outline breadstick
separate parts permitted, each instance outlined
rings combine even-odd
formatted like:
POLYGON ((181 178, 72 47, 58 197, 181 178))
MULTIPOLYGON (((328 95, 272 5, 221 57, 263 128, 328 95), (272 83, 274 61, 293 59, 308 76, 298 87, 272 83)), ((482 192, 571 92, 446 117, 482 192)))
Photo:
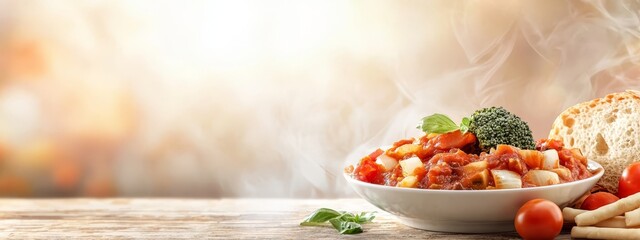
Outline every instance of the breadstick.
POLYGON ((640 208, 637 209, 632 211, 630 211, 625 213, 625 218, 626 226, 629 227, 636 227, 640 226, 640 208))
POLYGON ((632 239, 637 240, 640 235, 640 229, 631 229, 609 228, 603 228, 587 226, 588 227, 573 227, 571 231, 571 237, 574 238, 600 239, 632 239))
POLYGON ((580 214, 575 217, 575 221, 578 226, 586 226, 593 225, 604 220, 620 215, 626 212, 634 210, 640 207, 640 193, 636 193, 625 198, 619 200, 615 202, 601 207, 592 211, 585 212, 580 214))
MULTIPOLYGON (((628 226, 625 222, 625 217, 620 216, 616 216, 612 218, 605 220, 594 225, 594 226, 598 227, 619 228, 624 228, 628 226)), ((583 210, 566 207, 562 210, 563 214, 563 219, 568 222, 574 222, 577 215, 582 213, 587 212, 587 210, 583 210)))
POLYGON ((586 212, 586 210, 582 210, 568 207, 566 207, 562 209, 563 217, 564 220, 568 222, 575 222, 575 217, 579 214, 586 212))

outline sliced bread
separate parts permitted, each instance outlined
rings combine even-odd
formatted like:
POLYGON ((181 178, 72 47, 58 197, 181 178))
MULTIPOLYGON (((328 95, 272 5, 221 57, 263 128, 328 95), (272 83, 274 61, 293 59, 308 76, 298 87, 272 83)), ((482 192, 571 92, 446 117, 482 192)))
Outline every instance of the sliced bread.
POLYGON ((565 110, 557 117, 552 126, 549 137, 562 140, 565 146, 571 148, 578 148, 589 159, 599 163, 605 168, 605 173, 598 184, 613 193, 617 192, 619 178, 623 169, 631 163, 640 161, 640 92, 632 90, 624 92, 610 94, 602 98, 578 104, 565 110))

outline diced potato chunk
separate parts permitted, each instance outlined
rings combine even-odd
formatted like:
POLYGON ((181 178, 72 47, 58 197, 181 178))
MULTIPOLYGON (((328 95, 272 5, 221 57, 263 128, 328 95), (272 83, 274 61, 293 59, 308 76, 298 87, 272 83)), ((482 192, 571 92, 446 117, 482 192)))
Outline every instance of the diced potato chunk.
POLYGON ((485 169, 481 171, 472 176, 469 180, 470 186, 473 189, 479 190, 486 189, 488 185, 489 181, 489 170, 485 169))
POLYGON ((558 184, 560 183, 559 176, 555 172, 544 170, 532 170, 528 172, 522 178, 525 183, 527 183, 531 184, 535 186, 544 186, 558 184))
POLYGON ((420 150, 421 149, 421 145, 415 144, 405 144, 403 145, 398 147, 395 151, 398 155, 403 156, 409 155, 410 154, 414 154, 420 150))
POLYGON ((497 189, 523 188, 522 187, 522 181, 519 174, 516 173, 512 171, 506 170, 491 170, 491 173, 493 176, 494 181, 497 189))
POLYGON ((549 170, 554 169, 559 167, 559 159, 558 152, 554 149, 550 149, 543 152, 544 158, 542 169, 549 170))
POLYGON ((399 161, 399 163, 402 169, 402 172, 405 177, 414 175, 414 173, 416 169, 424 167, 424 165, 420 159, 421 158, 415 157, 411 157, 411 158, 399 161))
POLYGON ((464 173, 470 175, 474 173, 479 172, 488 168, 488 163, 486 160, 482 160, 482 161, 473 162, 468 164, 463 167, 463 171, 466 172, 464 173))
POLYGON ((567 168, 563 166, 561 166, 558 168, 550 170, 557 174, 559 177, 561 179, 565 181, 573 181, 573 177, 571 171, 567 168))
POLYGON ((385 154, 381 154, 383 155, 378 156, 375 162, 381 165, 385 168, 385 172, 391 171, 398 163, 399 162, 395 159, 385 154))
POLYGON ((408 176, 404 178, 404 179, 397 183, 397 187, 413 188, 417 187, 418 183, 417 177, 415 176, 408 176))

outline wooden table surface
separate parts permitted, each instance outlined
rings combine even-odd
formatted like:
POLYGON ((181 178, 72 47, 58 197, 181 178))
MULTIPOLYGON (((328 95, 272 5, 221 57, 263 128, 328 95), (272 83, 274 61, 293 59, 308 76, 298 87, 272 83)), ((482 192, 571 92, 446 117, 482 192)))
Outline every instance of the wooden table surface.
MULTIPOLYGON (((485 234, 451 234, 419 230, 402 225, 390 214, 383 212, 361 199, 332 199, 322 200, 290 199, 128 199, 72 199, 0 199, 0 239, 50 239, 55 238, 72 239, 76 238, 97 239, 127 239, 131 238, 152 239, 334 239, 338 238, 359 239, 392 239, 405 238, 434 239, 519 239, 517 233, 485 234), (365 232, 357 235, 340 235, 332 227, 302 227, 298 224, 305 216, 321 207, 325 207, 354 212, 367 211, 379 211, 372 223, 363 225, 365 232)), ((557 239, 571 239, 566 231, 557 239)))

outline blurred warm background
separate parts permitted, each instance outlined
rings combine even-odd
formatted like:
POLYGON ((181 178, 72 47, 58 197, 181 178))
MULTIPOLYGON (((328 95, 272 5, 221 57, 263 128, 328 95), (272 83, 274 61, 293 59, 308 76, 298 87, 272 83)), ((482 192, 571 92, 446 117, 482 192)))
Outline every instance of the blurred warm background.
POLYGON ((545 137, 555 116, 568 106, 611 92, 640 88, 640 4, 634 1, 398 1, 335 0, 307 1, 280 0, 162 1, 20 1, 0 0, 0 195, 30 197, 85 196, 286 197, 342 197, 354 195, 340 175, 345 161, 357 159, 366 149, 420 133, 414 127, 422 116, 438 111, 459 119, 480 107, 502 105, 529 122, 537 138, 545 137))

